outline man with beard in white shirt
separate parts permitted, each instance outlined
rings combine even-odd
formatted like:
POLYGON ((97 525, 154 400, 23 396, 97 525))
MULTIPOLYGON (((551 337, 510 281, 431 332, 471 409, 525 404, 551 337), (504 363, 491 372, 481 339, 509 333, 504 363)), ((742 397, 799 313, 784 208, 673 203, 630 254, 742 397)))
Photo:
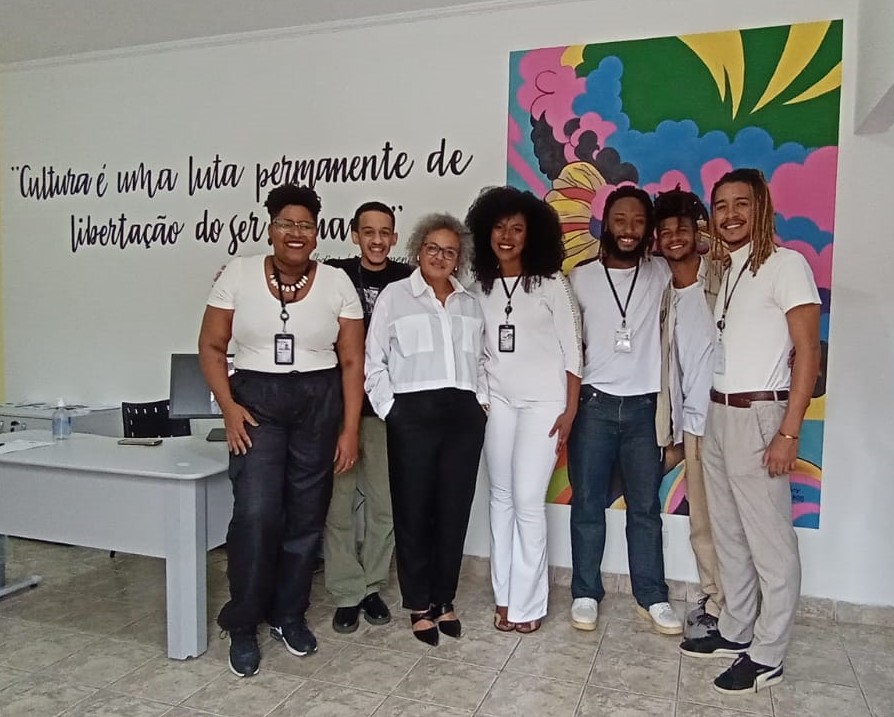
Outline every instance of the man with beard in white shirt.
POLYGON ((682 622, 668 603, 668 589, 664 575, 662 525, 658 492, 663 472, 655 425, 657 398, 661 385, 659 309, 671 273, 663 259, 650 257, 654 226, 652 203, 645 191, 627 184, 614 190, 605 201, 599 259, 573 269, 569 279, 581 309, 584 350, 584 366, 578 411, 568 441, 568 470, 572 491, 570 524, 572 549, 572 626, 582 630, 595 630, 598 617, 598 603, 605 595, 600 573, 606 538, 606 510, 612 474, 619 467, 626 506, 626 532, 631 585, 639 614, 649 619, 657 632, 673 635, 682 633, 682 622))
POLYGON ((801 572, 797 538, 792 525, 789 476, 797 460, 799 435, 820 366, 820 299, 810 267, 800 253, 776 245, 774 235, 774 212, 767 182, 757 169, 738 169, 723 175, 711 191, 713 229, 731 256, 715 307, 714 376, 706 427, 703 458, 710 517, 725 601, 716 630, 700 638, 684 640, 680 652, 691 657, 739 656, 734 663, 714 680, 714 688, 722 693, 739 694, 755 692, 783 681, 783 660, 789 644, 800 593, 801 572))

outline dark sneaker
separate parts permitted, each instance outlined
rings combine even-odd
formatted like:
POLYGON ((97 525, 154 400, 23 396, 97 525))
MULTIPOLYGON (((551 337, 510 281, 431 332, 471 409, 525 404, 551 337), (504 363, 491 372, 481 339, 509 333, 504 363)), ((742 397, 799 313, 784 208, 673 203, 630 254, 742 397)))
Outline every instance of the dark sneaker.
POLYGON ((740 694, 756 692, 764 688, 778 684, 783 681, 783 668, 782 664, 776 667, 768 666, 753 662, 747 654, 741 654, 729 668, 714 680, 714 690, 726 694, 740 694))
POLYGON ((344 634, 351 633, 357 630, 359 623, 360 605, 344 607, 337 608, 332 619, 332 627, 335 632, 344 634))
POLYGON ((682 654, 692 657, 701 658, 709 658, 723 656, 740 655, 746 652, 751 643, 738 643, 727 640, 720 635, 719 631, 713 631, 703 637, 686 639, 681 642, 679 649, 682 654))
POLYGON ((302 657, 317 651, 318 647, 316 639, 304 620, 297 622, 283 624, 281 627, 270 626, 270 633, 273 638, 282 641, 289 652, 297 656, 302 657))
POLYGON ((243 630, 232 630, 228 633, 230 638, 229 659, 229 668, 233 674, 241 678, 254 676, 258 673, 260 664, 260 653, 256 629, 245 629, 243 630))
POLYGON ((377 591, 365 597, 359 606, 363 609, 365 620, 373 625, 383 625, 389 623, 391 619, 391 614, 387 606, 381 598, 377 591))

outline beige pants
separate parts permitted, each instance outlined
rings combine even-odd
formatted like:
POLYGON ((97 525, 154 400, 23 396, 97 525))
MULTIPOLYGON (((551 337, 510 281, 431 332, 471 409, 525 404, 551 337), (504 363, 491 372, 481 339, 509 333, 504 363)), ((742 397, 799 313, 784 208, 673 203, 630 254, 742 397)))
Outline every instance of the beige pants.
POLYGON ((716 618, 720 616, 724 602, 724 598, 718 571, 716 554, 711 529, 701 456, 703 439, 699 436, 684 432, 684 440, 685 470, 690 523, 690 543, 696 559, 697 568, 702 592, 708 597, 705 606, 706 612, 716 618))
POLYGON ((760 664, 776 666, 782 663, 789 644, 800 594, 801 570, 797 538, 792 525, 790 484, 787 476, 771 478, 762 463, 765 448, 778 430, 786 408, 785 402, 756 402, 749 408, 735 408, 711 402, 709 406, 702 456, 711 525, 725 602, 719 621, 720 634, 731 642, 752 642, 748 652, 752 660, 760 664))

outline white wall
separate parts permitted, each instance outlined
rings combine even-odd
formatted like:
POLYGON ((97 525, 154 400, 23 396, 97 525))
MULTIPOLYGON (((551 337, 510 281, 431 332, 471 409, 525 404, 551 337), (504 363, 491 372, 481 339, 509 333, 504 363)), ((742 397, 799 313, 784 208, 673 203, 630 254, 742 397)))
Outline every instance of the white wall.
POLYGON ((894 4, 887 0, 860 0, 859 9, 857 70, 856 115, 856 126, 858 131, 873 132, 885 131, 894 125, 894 53, 890 49, 891 36, 894 32, 894 4))
MULTIPOLYGON (((866 603, 894 604, 894 547, 890 527, 894 498, 892 441, 886 436, 890 409, 877 399, 894 395, 894 374, 889 370, 894 322, 890 311, 892 238, 886 216, 890 203, 890 167, 894 166, 894 132, 868 138, 854 136, 857 0, 802 0, 786 4, 765 0, 723 6, 704 0, 691 0, 684 9, 663 0, 641 0, 623 5, 591 2, 509 10, 282 38, 259 39, 10 71, 1 78, 6 389, 8 398, 67 396, 79 400, 110 401, 151 399, 167 392, 167 354, 192 349, 211 276, 227 256, 225 247, 197 245, 189 233, 204 206, 225 214, 256 210, 250 176, 254 161, 375 151, 386 139, 415 158, 418 166, 408 180, 359 186, 321 186, 325 215, 347 215, 360 200, 375 196, 403 206, 398 228, 406 233, 415 217, 428 210, 449 209, 461 215, 480 186, 505 181, 505 161, 508 53, 516 49, 845 18, 845 58, 823 501, 820 529, 800 531, 806 594, 866 603), (184 169, 189 153, 209 159, 217 152, 249 167, 240 188, 190 200, 181 188, 165 199, 113 198, 29 202, 17 197, 12 167, 22 164, 120 169, 145 161, 184 169), (68 233, 69 213, 115 216, 121 212, 147 219, 162 211, 187 221, 187 231, 174 248, 84 249, 71 255, 68 233), (421 162, 442 136, 475 157, 464 176, 446 180, 425 175, 421 162)), ((685 518, 667 518, 667 577, 695 580, 685 518)), ((551 563, 569 565, 567 507, 550 506, 551 563)), ((622 514, 612 513, 605 570, 626 571, 622 514)), ((488 546, 483 482, 476 500, 467 551, 486 555, 488 546)), ((322 241, 320 250, 331 254, 345 250, 322 241)))

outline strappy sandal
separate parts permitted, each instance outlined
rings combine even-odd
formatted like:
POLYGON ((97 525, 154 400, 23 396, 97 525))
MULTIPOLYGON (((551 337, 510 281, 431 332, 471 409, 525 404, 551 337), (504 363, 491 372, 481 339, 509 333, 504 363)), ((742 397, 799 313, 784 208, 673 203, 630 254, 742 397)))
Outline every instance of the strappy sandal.
POLYGON ((516 631, 522 634, 529 634, 538 631, 542 624, 542 618, 522 623, 516 623, 515 626, 516 631))
POLYGON ((508 621, 508 607, 502 606, 496 606, 494 616, 494 626, 496 630, 503 632, 510 632, 516 630, 516 624, 508 621))

